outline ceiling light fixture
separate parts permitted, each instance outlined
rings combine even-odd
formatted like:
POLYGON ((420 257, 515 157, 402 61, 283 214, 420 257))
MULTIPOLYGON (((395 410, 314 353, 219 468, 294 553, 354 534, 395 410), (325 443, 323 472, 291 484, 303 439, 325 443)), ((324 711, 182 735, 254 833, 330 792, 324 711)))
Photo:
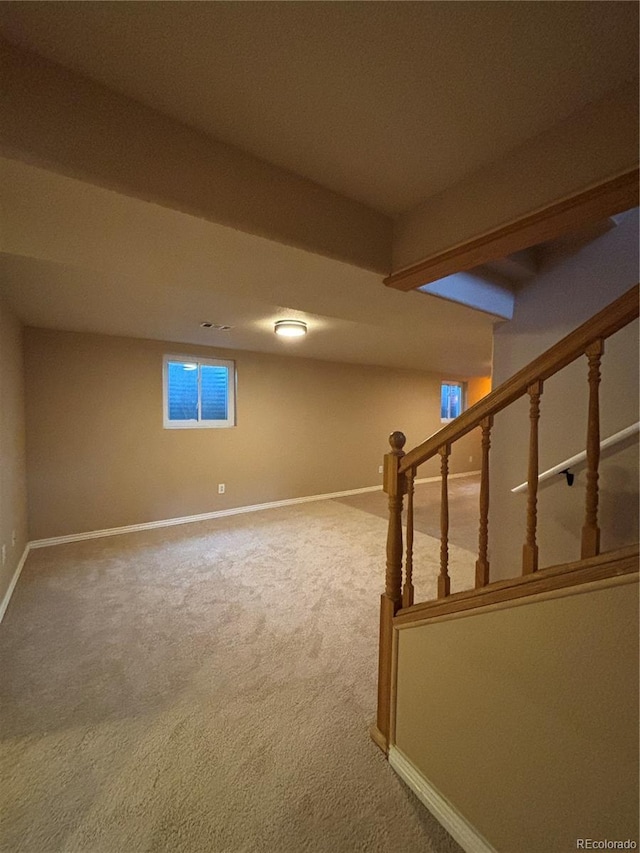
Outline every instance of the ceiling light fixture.
POLYGON ((274 330, 277 335, 288 337, 298 337, 306 335, 307 331, 307 327, 306 323, 300 320, 280 320, 275 323, 274 330))

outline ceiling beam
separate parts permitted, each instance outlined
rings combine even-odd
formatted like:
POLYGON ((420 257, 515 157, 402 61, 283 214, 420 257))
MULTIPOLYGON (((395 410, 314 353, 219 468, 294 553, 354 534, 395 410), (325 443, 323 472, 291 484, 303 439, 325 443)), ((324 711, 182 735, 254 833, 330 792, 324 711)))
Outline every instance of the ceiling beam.
POLYGON ((0 155, 217 223, 238 230, 383 274, 391 268, 393 223, 390 217, 211 137, 75 72, 28 51, 22 50, 0 38, 0 155))
POLYGON ((445 250, 434 253, 420 262, 390 275, 383 281, 387 286, 404 291, 413 290, 449 275, 470 269, 575 231, 589 223, 597 221, 637 206, 639 202, 639 169, 635 167, 605 181, 503 225, 484 234, 445 250))

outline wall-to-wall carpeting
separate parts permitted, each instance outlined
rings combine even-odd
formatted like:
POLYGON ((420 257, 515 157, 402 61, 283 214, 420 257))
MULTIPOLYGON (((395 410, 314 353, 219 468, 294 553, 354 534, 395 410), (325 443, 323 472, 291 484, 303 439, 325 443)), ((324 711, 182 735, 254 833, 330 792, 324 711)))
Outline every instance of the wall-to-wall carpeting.
MULTIPOLYGON (((369 738, 368 727, 375 715, 378 601, 383 585, 386 522, 376 515, 331 500, 182 526, 52 547, 31 552, 0 632, 3 801, 0 849, 14 853, 231 853, 327 851, 383 851, 453 853, 458 847, 397 777, 369 738)), ((415 543, 418 587, 433 596, 440 543, 418 531, 415 543)), ((472 584, 474 555, 451 545, 453 585, 459 588, 472 584)))

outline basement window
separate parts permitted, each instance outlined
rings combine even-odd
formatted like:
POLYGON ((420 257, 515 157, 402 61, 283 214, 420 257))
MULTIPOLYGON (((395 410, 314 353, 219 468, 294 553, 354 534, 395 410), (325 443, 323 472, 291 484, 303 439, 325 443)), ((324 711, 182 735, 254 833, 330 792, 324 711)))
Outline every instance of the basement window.
POLYGON ((165 356, 163 362, 163 416, 164 428, 210 428, 231 427, 235 425, 235 363, 230 360, 209 359, 178 356, 165 356))
POLYGON ((441 385, 441 422, 448 422, 459 416, 464 409, 465 397, 465 387, 464 383, 456 382, 443 382, 441 385))

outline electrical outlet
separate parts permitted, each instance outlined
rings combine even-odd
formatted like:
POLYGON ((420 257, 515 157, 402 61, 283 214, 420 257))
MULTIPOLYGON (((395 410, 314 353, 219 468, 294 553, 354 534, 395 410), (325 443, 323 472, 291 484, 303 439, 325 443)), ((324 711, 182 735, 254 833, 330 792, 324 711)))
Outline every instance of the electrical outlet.
POLYGON ((383 467, 381 464, 378 468, 378 473, 381 474, 383 473, 383 467))
POLYGON ((224 483, 220 483, 219 485, 218 483, 218 494, 223 494, 225 493, 225 489, 226 487, 224 483))
POLYGON ((12 547, 15 547, 17 539, 17 534, 15 528, 12 532, 11 543, 12 547))
POLYGON ((469 456, 469 463, 472 463, 473 461, 473 456, 469 456))
POLYGON ((6 561, 6 546, 4 543, 1 548, 1 558, 3 567, 6 561))

